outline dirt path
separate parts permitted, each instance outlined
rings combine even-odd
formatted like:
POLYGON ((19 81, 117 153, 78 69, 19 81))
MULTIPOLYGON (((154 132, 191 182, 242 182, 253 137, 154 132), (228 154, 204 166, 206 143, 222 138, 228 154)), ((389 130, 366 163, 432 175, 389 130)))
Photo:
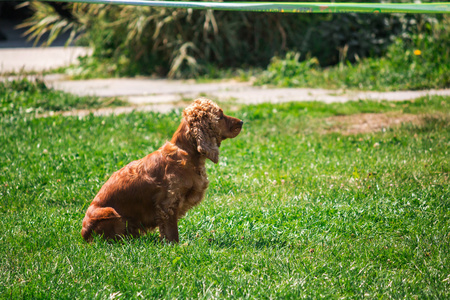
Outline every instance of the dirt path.
POLYGON ((216 101, 242 104, 277 103, 297 101, 319 101, 327 103, 348 101, 364 99, 396 101, 409 100, 428 95, 450 95, 450 89, 438 90, 417 91, 369 92, 299 88, 273 88, 253 86, 251 82, 226 81, 207 83, 197 83, 192 80, 185 81, 175 80, 139 78, 133 79, 121 78, 117 79, 69 80, 54 76, 44 78, 48 85, 60 90, 78 95, 95 95, 101 97, 118 97, 130 103, 128 107, 106 108, 89 111, 85 110, 69 112, 64 112, 63 115, 84 115, 92 112, 98 115, 126 113, 134 110, 166 112, 178 107, 184 107, 187 102, 200 96, 204 96, 216 101))

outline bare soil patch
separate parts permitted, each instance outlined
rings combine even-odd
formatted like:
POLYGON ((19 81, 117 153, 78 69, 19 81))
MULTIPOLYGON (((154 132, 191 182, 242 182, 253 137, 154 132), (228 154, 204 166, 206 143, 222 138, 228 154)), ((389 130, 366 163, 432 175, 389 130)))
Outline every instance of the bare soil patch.
POLYGON ((418 125, 422 125, 424 121, 422 116, 410 114, 392 113, 369 113, 365 114, 360 114, 341 116, 335 116, 325 119, 325 128, 323 133, 338 132, 347 135, 362 133, 367 133, 379 131, 389 128, 397 127, 405 123, 412 123, 418 125))

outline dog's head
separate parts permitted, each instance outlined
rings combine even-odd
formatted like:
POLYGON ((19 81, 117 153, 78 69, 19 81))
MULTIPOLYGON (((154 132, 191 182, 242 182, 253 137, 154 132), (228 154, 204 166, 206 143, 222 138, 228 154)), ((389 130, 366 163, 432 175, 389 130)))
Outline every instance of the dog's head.
POLYGON ((189 127, 189 131, 195 139, 197 145, 197 151, 215 163, 217 163, 219 158, 219 147, 222 141, 228 138, 234 138, 239 134, 242 128, 243 123, 244 122, 236 118, 225 115, 220 107, 211 100, 204 98, 197 99, 183 111, 183 116, 187 122, 189 127))

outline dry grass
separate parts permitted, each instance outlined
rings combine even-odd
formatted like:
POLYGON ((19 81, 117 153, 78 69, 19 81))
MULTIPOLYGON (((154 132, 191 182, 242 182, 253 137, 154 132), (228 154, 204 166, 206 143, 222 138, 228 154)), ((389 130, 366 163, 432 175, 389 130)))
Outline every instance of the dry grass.
POLYGON ((419 115, 406 114, 395 112, 388 113, 370 113, 329 117, 325 119, 323 133, 338 132, 345 135, 350 135, 362 133, 367 133, 383 131, 389 128, 398 127, 405 123, 411 123, 415 125, 422 125, 424 122, 424 117, 419 115))

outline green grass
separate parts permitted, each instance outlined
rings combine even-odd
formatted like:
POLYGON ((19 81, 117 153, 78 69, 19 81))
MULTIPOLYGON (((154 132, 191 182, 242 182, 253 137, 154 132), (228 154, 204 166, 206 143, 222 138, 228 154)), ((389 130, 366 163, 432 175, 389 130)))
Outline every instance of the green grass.
MULTIPOLYGON (((159 244, 157 233, 120 243, 109 243, 99 240, 87 245, 80 236, 81 222, 87 206, 110 174, 132 160, 140 158, 162 145, 178 126, 181 114, 134 113, 125 115, 82 118, 57 116, 38 119, 27 108, 35 106, 42 94, 32 92, 1 89, 0 101, 15 104, 0 116, 0 245, 0 298, 48 299, 228 298, 369 298, 444 299, 450 297, 450 190, 449 186, 450 97, 427 97, 411 102, 394 103, 362 101, 343 104, 296 103, 242 107, 232 114, 245 120, 244 130, 237 138, 223 143, 219 165, 207 164, 210 186, 203 202, 180 221, 180 245, 159 244), (424 114, 427 122, 421 125, 407 124, 380 132, 345 136, 337 133, 321 134, 326 117, 367 112, 381 113, 390 111, 424 114)), ((74 96, 60 93, 58 102, 64 103, 74 96)))
POLYGON ((51 89, 47 87, 43 81, 39 80, 32 81, 25 79, 19 79, 17 80, 0 82, 0 115, 4 116, 18 114, 38 114, 53 111, 64 111, 74 109, 79 109, 98 108, 108 106, 121 106, 127 103, 115 97, 109 98, 101 98, 90 96, 80 97, 51 89))

